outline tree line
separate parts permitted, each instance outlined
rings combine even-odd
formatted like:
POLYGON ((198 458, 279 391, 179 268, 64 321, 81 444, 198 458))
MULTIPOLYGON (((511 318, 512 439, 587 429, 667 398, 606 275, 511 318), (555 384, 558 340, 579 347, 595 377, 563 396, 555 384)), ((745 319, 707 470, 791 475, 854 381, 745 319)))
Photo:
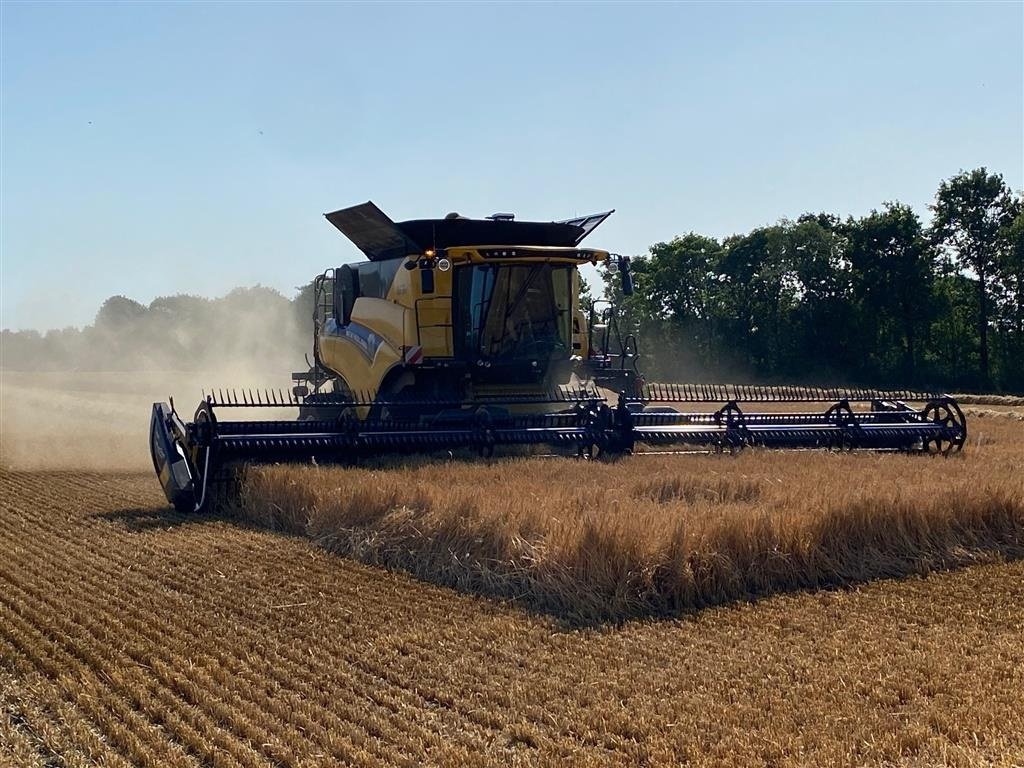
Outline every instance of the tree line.
POLYGON ((623 298, 617 275, 605 272, 604 296, 620 303, 620 321, 640 338, 643 370, 649 379, 786 381, 1024 392, 1024 202, 998 175, 980 167, 941 182, 930 207, 932 218, 927 226, 910 206, 892 201, 862 217, 844 219, 829 213, 808 214, 721 240, 693 232, 652 246, 648 254, 631 259, 636 292, 623 298))

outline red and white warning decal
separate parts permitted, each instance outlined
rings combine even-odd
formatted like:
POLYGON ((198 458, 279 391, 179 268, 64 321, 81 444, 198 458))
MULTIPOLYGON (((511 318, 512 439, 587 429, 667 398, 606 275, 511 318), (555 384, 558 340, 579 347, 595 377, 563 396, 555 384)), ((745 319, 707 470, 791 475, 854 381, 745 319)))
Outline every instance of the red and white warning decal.
POLYGON ((413 365, 421 363, 423 359, 423 354, 422 347, 418 345, 406 347, 405 352, 405 362, 408 364, 413 365))

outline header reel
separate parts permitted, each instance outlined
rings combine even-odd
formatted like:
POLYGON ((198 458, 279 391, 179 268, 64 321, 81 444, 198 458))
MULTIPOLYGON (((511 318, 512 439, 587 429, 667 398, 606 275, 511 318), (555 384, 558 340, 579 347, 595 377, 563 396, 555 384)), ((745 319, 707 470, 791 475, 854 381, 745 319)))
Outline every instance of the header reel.
POLYGON ((364 399, 340 396, 327 404, 321 394, 316 404, 339 408, 337 417, 299 421, 225 420, 219 416, 222 409, 303 406, 304 397, 279 390, 212 392, 200 403, 192 422, 184 423, 171 405, 154 403, 151 420, 150 445, 154 466, 169 501, 180 511, 200 510, 207 504, 209 483, 222 478, 237 463, 307 461, 322 463, 349 463, 373 456, 470 450, 487 457, 502 447, 541 446, 585 458, 607 457, 667 448, 680 452, 698 450, 733 453, 748 447, 784 449, 872 450, 948 454, 961 450, 968 434, 963 413, 951 397, 934 393, 775 387, 733 387, 694 385, 645 385, 638 396, 611 396, 595 388, 561 388, 542 397, 486 397, 468 401, 432 399, 364 399), (828 403, 826 408, 796 412, 749 410, 756 403, 828 403), (680 411, 672 403, 716 403, 716 410, 680 411), (417 418, 390 418, 389 412, 407 414, 419 408, 426 414, 417 418), (368 408, 374 416, 361 420, 351 415, 356 408, 368 408), (916 409, 909 402, 924 403, 916 409))

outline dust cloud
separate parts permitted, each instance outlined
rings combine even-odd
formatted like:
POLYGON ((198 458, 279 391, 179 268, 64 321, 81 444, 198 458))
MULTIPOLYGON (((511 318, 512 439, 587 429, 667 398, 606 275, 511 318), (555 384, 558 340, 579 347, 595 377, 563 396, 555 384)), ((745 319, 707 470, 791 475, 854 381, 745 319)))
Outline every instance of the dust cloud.
MULTIPOLYGON (((186 420, 190 420, 205 388, 207 392, 213 387, 288 387, 288 369, 269 372, 236 367, 217 371, 183 372, 142 371, 138 372, 0 372, 0 466, 7 469, 33 470, 141 471, 153 469, 147 443, 152 403, 173 397, 178 413, 186 420)), ((232 417, 283 417, 277 408, 273 414, 232 413, 232 417)))
MULTIPOLYGON (((306 311, 276 292, 260 288, 238 289, 219 299, 182 296, 157 299, 147 307, 119 296, 107 301, 91 327, 46 333, 4 331, 0 351, 0 468, 25 470, 153 471, 147 439, 152 404, 172 397, 183 420, 190 420, 203 392, 216 388, 290 388, 290 372, 307 370, 304 357, 311 345, 306 311)), ((230 418, 294 418, 294 411, 250 411, 246 414, 238 410, 230 418)))

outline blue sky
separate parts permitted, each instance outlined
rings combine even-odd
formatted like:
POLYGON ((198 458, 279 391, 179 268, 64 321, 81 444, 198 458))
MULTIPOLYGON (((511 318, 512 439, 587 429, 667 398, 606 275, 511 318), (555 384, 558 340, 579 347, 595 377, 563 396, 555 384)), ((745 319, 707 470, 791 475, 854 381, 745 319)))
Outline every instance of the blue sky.
POLYGON ((1024 184, 1024 4, 651 4, 395 5, 234 3, 17 4, 4 0, 2 10, 0 241, 3 327, 49 328, 90 323, 102 299, 117 292, 144 301, 176 291, 218 296, 236 285, 269 284, 287 293, 327 267, 359 256, 320 214, 371 198, 395 219, 514 210, 519 218, 550 219, 617 208, 588 244, 630 254, 690 229, 720 237, 812 210, 858 215, 896 198, 925 213, 940 179, 985 164, 1019 190, 1024 184))

